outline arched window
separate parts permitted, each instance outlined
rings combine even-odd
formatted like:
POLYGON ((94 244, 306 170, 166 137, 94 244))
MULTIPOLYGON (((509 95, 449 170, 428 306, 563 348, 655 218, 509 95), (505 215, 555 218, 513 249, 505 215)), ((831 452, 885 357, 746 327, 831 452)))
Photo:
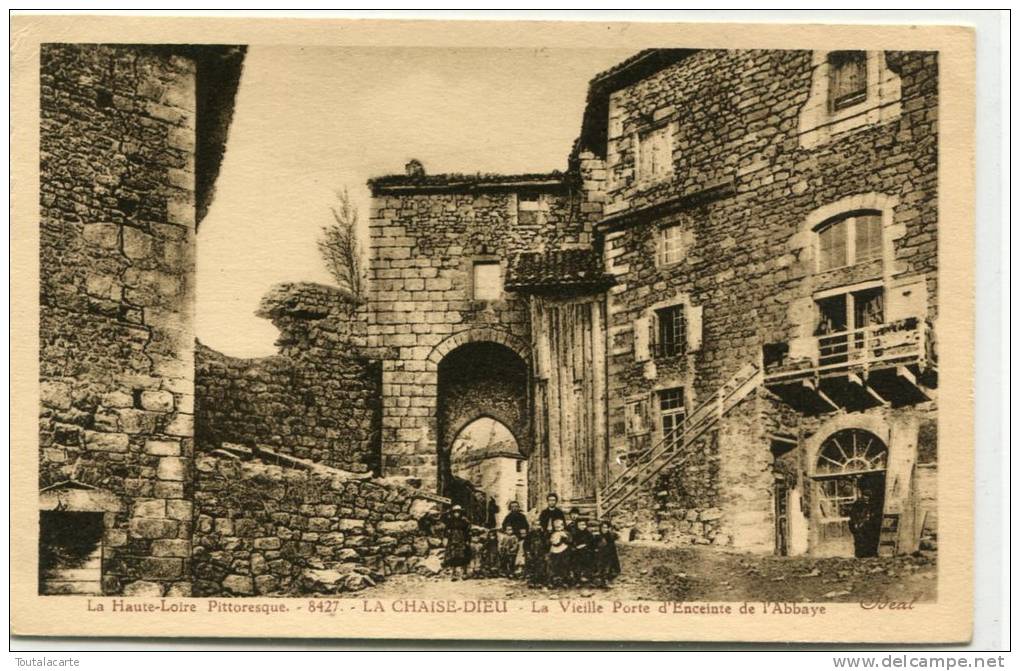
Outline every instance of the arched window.
POLYGON ((886 470, 887 449, 884 443, 872 433, 859 429, 844 429, 833 434, 822 443, 815 469, 815 477, 844 476, 853 476, 886 470))
POLYGON ((882 258, 882 213, 874 210, 864 210, 839 215, 826 221, 815 229, 818 239, 818 271, 824 271, 882 258))

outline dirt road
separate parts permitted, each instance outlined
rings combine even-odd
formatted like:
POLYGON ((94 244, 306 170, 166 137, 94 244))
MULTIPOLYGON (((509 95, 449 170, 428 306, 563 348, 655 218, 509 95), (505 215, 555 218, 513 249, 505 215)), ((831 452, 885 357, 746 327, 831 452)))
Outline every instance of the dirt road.
POLYGON ((936 596, 936 567, 933 559, 909 556, 878 559, 779 557, 728 552, 711 547, 696 546, 672 548, 634 543, 620 546, 622 573, 608 589, 584 587, 564 589, 530 588, 521 581, 498 578, 487 578, 452 582, 448 576, 393 576, 377 586, 358 593, 358 597, 383 599, 411 596, 423 599, 542 599, 590 597, 607 600, 830 602, 901 602, 934 600, 936 596))

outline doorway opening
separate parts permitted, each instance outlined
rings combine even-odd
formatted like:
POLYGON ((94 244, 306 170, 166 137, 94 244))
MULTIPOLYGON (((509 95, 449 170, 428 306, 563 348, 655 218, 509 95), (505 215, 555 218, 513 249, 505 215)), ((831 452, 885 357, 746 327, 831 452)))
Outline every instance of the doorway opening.
POLYGON ((90 512, 47 511, 40 511, 39 570, 39 593, 45 595, 102 595, 102 538, 104 526, 102 513, 90 512))
POLYGON ((814 476, 819 513, 817 554, 833 556, 849 556, 864 557, 877 555, 884 501, 885 477, 887 465, 887 447, 876 435, 860 429, 845 429, 832 434, 822 444, 816 464, 814 476))

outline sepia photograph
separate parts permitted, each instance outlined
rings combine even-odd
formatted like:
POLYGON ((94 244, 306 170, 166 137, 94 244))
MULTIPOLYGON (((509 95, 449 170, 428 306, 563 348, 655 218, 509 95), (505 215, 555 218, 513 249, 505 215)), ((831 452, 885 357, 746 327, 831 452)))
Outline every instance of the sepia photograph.
MULTIPOLYGON (((861 640, 840 622, 946 606, 944 457, 970 454, 968 419, 947 443, 939 359, 974 319, 970 309, 946 314, 944 251, 971 222, 944 220, 945 175, 967 162, 945 160, 945 49, 840 36, 830 48, 700 46, 704 39, 620 44, 577 40, 558 47, 360 43, 333 29, 308 40, 43 40, 38 46, 37 499, 33 596, 83 618, 159 612, 289 612, 343 618, 435 613, 561 619, 588 613, 612 618, 713 616, 720 631, 728 615, 776 616, 775 627, 819 627, 789 640, 861 640)), ((594 638, 581 620, 567 624, 578 638, 594 638)), ((952 486, 972 496, 969 473, 952 486)))

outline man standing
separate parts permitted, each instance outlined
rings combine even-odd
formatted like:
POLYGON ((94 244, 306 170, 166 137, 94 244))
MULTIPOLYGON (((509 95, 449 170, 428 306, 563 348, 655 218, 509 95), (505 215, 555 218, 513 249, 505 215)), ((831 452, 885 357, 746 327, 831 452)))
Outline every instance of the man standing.
POLYGON ((858 485, 859 493, 857 500, 853 503, 849 512, 849 527, 853 536, 855 553, 855 557, 871 557, 876 556, 880 538, 881 520, 881 497, 876 490, 881 485, 881 481, 877 482, 873 479, 866 476, 861 478, 858 485))
POLYGON ((551 533, 554 520, 566 521, 563 511, 558 506, 558 495, 550 492, 547 496, 547 508, 542 510, 539 517, 539 525, 544 532, 551 533))
POLYGON ((522 528, 525 532, 529 530, 529 525, 526 516, 521 511, 519 501, 512 500, 508 503, 509 511, 502 521, 501 527, 506 528, 509 524, 513 529, 515 536, 519 536, 522 528))

